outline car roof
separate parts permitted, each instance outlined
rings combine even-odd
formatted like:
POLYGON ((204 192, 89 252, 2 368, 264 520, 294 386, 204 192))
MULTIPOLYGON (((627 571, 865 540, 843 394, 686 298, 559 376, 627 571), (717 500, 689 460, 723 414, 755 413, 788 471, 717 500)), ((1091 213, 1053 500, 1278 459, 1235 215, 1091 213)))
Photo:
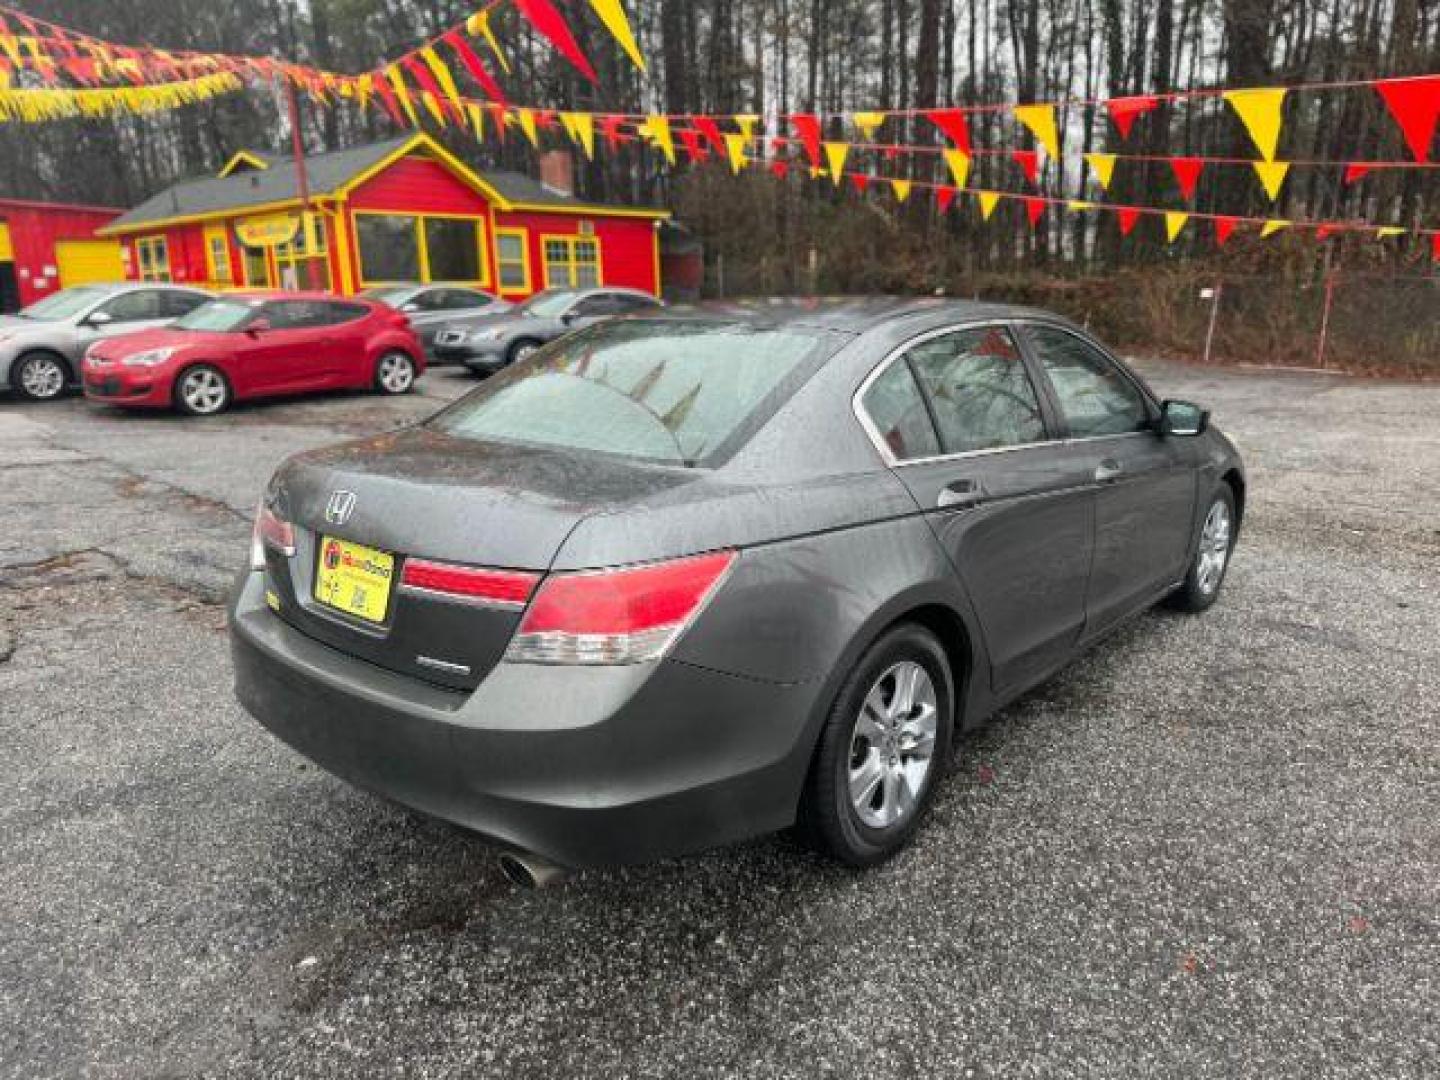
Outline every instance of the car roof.
POLYGON ((912 298, 888 296, 869 297, 807 297, 746 299, 730 301, 709 301, 692 304, 672 305, 653 317, 671 319, 701 318, 769 326, 790 326, 834 331, 857 335, 889 324, 922 316, 937 323, 979 320, 1040 319, 1050 321, 1065 321, 1060 317, 1042 310, 1018 305, 941 297, 912 298))
POLYGON ((375 303, 368 298, 358 296, 342 297, 325 291, 246 290, 227 292, 224 297, 248 301, 260 301, 264 302, 285 301, 357 302, 363 304, 375 303))

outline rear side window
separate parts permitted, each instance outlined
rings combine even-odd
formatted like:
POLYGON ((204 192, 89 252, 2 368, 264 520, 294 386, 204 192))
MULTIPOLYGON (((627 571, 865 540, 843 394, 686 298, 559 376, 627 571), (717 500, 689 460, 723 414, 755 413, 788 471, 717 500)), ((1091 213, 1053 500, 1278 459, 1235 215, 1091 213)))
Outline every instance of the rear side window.
POLYGON ((333 325, 356 321, 370 314, 370 309, 358 304, 339 302, 328 302, 320 306, 324 309, 324 322, 316 325, 333 325))
POLYGON ((861 405, 875 430, 896 460, 901 461, 937 456, 941 452, 935 431, 918 387, 908 365, 902 360, 892 363, 872 382, 863 395, 861 405))
POLYGON ((601 324, 553 343, 534 361, 508 369, 431 421, 432 426, 456 436, 479 440, 585 450, 682 466, 712 465, 735 451, 814 370, 832 338, 823 332, 752 327, 744 324, 645 320, 601 324))
POLYGON ((1075 334, 1049 327, 1029 327, 1027 332, 1035 353, 1050 380, 1072 437, 1088 437, 1123 434, 1147 429, 1151 420, 1143 393, 1110 359, 1075 334))
POLYGON ((944 452, 950 454, 1015 446, 1042 441, 1047 436, 1038 397, 1026 371, 1020 353, 1008 331, 998 326, 957 331, 927 340, 910 349, 907 356, 933 408, 944 452))

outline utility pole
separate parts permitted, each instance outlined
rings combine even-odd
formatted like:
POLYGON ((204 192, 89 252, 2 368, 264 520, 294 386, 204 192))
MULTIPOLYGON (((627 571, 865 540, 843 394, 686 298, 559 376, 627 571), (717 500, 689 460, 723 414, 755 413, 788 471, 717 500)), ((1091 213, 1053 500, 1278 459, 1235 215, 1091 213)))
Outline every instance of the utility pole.
MULTIPOLYGON (((300 109, 298 95, 293 81, 287 78, 285 84, 287 90, 289 118, 291 130, 293 158, 295 166, 299 197, 301 202, 301 219, 299 227, 299 235, 308 237, 305 231, 311 217, 311 205, 307 167, 300 125, 300 109)), ((315 259, 307 258, 302 261, 305 268, 303 286, 312 289, 317 288, 315 277, 315 259)))

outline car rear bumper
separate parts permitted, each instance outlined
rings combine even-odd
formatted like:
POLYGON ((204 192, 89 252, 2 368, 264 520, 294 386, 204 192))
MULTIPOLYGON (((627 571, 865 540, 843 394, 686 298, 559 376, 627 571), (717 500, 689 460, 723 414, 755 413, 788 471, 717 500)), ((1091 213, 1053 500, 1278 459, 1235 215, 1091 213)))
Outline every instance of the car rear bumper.
POLYGON ((498 345, 491 345, 468 343, 458 344, 437 344, 435 351, 437 357, 442 363, 462 364, 475 370, 493 371, 505 366, 505 350, 498 345))
POLYGON ((626 667, 554 667, 500 663, 473 694, 447 690, 351 658, 298 632, 265 605, 263 575, 248 572, 238 581, 231 607, 232 648, 239 701, 270 731, 327 770, 363 788, 572 868, 641 862, 691 852, 783 828, 792 823, 810 756, 809 725, 818 684, 777 684, 731 676, 673 660, 626 667))

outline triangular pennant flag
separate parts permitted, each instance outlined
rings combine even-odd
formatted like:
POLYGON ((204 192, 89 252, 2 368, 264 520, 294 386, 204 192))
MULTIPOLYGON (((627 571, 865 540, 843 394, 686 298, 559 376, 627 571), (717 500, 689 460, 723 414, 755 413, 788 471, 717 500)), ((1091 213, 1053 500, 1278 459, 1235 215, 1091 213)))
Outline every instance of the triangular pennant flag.
POLYGON ((1264 189, 1270 201, 1274 202, 1278 197, 1290 167, 1289 162, 1252 162, 1252 166, 1264 189))
POLYGON ((464 125, 467 120, 458 88, 449 70, 440 58, 433 46, 427 46, 421 50, 420 55, 444 94, 444 99, 458 123, 464 125))
POLYGON ((594 116, 588 113, 562 112, 559 115, 562 126, 573 142, 581 147, 587 159, 594 159, 594 116))
POLYGON ((381 101, 382 106, 398 126, 406 126, 407 122, 406 116, 402 113, 399 103, 389 79, 384 77, 377 79, 372 75, 362 77, 370 80, 370 85, 381 101))
POLYGON ((821 129, 818 117, 813 114, 794 114, 789 117, 790 124, 801 141, 812 165, 818 167, 822 164, 821 153, 821 129))
POLYGON ((506 98, 500 86, 464 38, 457 31, 453 30, 442 36, 444 41, 453 49, 464 67, 491 100, 502 104, 506 104, 506 98))
POLYGON ((989 221, 1000 199, 1000 194, 995 191, 982 191, 977 192, 983 221, 989 221))
POLYGON ((971 156, 962 150, 946 148, 942 153, 956 188, 966 187, 971 165, 971 156))
POLYGON ((860 173, 851 173, 850 178, 852 185, 857 193, 864 194, 868 189, 871 179, 870 174, 860 173))
POLYGON ((1401 128, 1410 151, 1418 162, 1427 162, 1440 114, 1440 75, 1384 80, 1374 86, 1385 102, 1391 114, 1401 128))
POLYGON ((1335 234, 1338 230, 1338 226, 1333 223, 1323 223, 1316 226, 1315 233, 1315 237, 1317 241, 1323 241, 1335 234))
POLYGON ((601 118, 601 130, 607 146, 612 151, 616 150, 622 141, 621 128, 625 121, 625 117, 617 115, 607 115, 601 118))
POLYGON ((753 114, 737 114, 733 118, 748 145, 754 138, 754 129, 756 125, 763 118, 753 114))
POLYGON ((1160 100, 1153 96, 1135 96, 1108 100, 1105 104, 1113 124, 1123 139, 1128 139, 1136 118, 1157 108, 1160 100))
POLYGON ((772 174, 777 178, 783 179, 789 174, 789 163, 782 159, 776 159, 771 162, 769 167, 772 174))
POLYGON ((664 115, 652 114, 638 128, 639 133, 649 139, 655 147, 659 149, 671 165, 676 163, 675 149, 668 118, 664 115))
POLYGON ((511 68, 509 62, 501 48, 490 22, 488 9, 477 13, 467 21, 467 27, 471 35, 484 37, 488 46, 505 74, 511 74, 511 68))
POLYGON ((1188 202, 1193 199, 1199 178, 1205 165, 1202 159, 1190 157, 1172 157, 1169 162, 1183 199, 1188 202))
POLYGON ((894 178, 890 180, 890 184, 897 202, 904 203, 908 198, 911 191, 912 183, 909 179, 894 178))
POLYGON ((1022 198, 1025 204, 1028 222, 1033 230, 1037 226, 1046 209, 1046 202, 1041 197, 1027 196, 1022 198))
POLYGON ((940 186, 935 189, 935 199, 937 210, 942 215, 947 212, 953 203, 957 192, 956 188, 945 186, 940 186))
POLYGON ((1239 223, 1239 218, 1224 216, 1219 216, 1214 219, 1214 230, 1217 247, 1223 247, 1239 223))
POLYGON ((851 118, 863 141, 873 141, 875 134, 886 118, 884 113, 875 111, 852 113, 851 118))
POLYGON ((619 0, 590 0, 591 6, 601 21, 620 45, 635 66, 642 71, 646 70, 645 60, 639 49, 624 8, 619 0))
POLYGON ((1011 152, 1011 157, 1022 169, 1029 183, 1033 186, 1037 185, 1039 168, 1038 152, 1031 150, 1016 150, 1011 152))
POLYGON ((833 183, 838 186, 843 181, 844 169, 849 150, 849 144, 842 142, 831 141, 823 144, 826 166, 833 183))
POLYGON ((1084 159, 1104 191, 1108 191, 1112 178, 1116 160, 1116 154, 1092 152, 1084 154, 1084 159))
POLYGON ((485 136, 485 109, 477 103, 467 103, 467 114, 476 139, 483 142, 485 136))
POLYGON ((1029 130, 1052 158, 1058 158, 1060 154, 1059 137, 1056 124, 1056 110, 1054 105, 1047 104, 1016 106, 1013 111, 1015 118, 1029 130))
POLYGON ((1269 219, 1264 224, 1261 229, 1260 235, 1262 239, 1267 238, 1289 227, 1290 223, 1288 220, 1276 219, 1269 219))
POLYGON ((515 113, 518 124, 532 146, 538 148, 539 142, 535 110, 528 108, 518 108, 515 113))
POLYGON ((418 114, 415 109, 414 104, 399 68, 393 64, 385 69, 384 74, 389 84, 401 106, 411 126, 419 128, 420 124, 418 114))
POLYGON ((1129 207, 1118 207, 1116 213, 1121 235, 1126 237, 1130 234, 1139 218, 1139 210, 1129 207))
POLYGON ((709 156, 709 148, 702 140, 700 132, 694 128, 686 127, 677 131, 686 152, 692 161, 697 162, 708 160, 709 156))
POLYGON ((530 23, 560 51, 573 66, 593 82, 598 81, 594 68, 581 49, 564 17, 550 0, 512 0, 513 4, 530 23))
POLYGON ((1342 182, 1347 186, 1353 185, 1369 173, 1373 167, 1370 163, 1351 163, 1346 166, 1342 182))
POLYGON ((1381 227, 1376 230, 1376 239, 1387 239, 1405 235, 1406 230, 1403 227, 1381 227))
POLYGON ((1440 262, 1440 231, 1431 235, 1432 247, 1432 259, 1437 262, 1440 262))
POLYGON ((968 154, 972 151, 967 121, 962 110, 952 108, 926 111, 925 115, 951 142, 959 150, 968 154))
POLYGON ((1174 243, 1184 228, 1190 216, 1187 212, 1165 212, 1165 224, 1168 243, 1174 243))
POLYGON ((723 140, 727 157, 733 172, 738 174, 748 163, 747 150, 749 139, 742 133, 724 133, 723 140))
POLYGON ((696 129, 710 142, 716 153, 724 155, 727 151, 726 141, 720 130, 717 122, 714 118, 706 117, 693 117, 692 122, 696 129))
POLYGON ((1224 92, 1223 97, 1231 106, 1241 120, 1264 161, 1273 161, 1276 151, 1281 128, 1281 112, 1286 92, 1285 88, 1254 88, 1224 92))

